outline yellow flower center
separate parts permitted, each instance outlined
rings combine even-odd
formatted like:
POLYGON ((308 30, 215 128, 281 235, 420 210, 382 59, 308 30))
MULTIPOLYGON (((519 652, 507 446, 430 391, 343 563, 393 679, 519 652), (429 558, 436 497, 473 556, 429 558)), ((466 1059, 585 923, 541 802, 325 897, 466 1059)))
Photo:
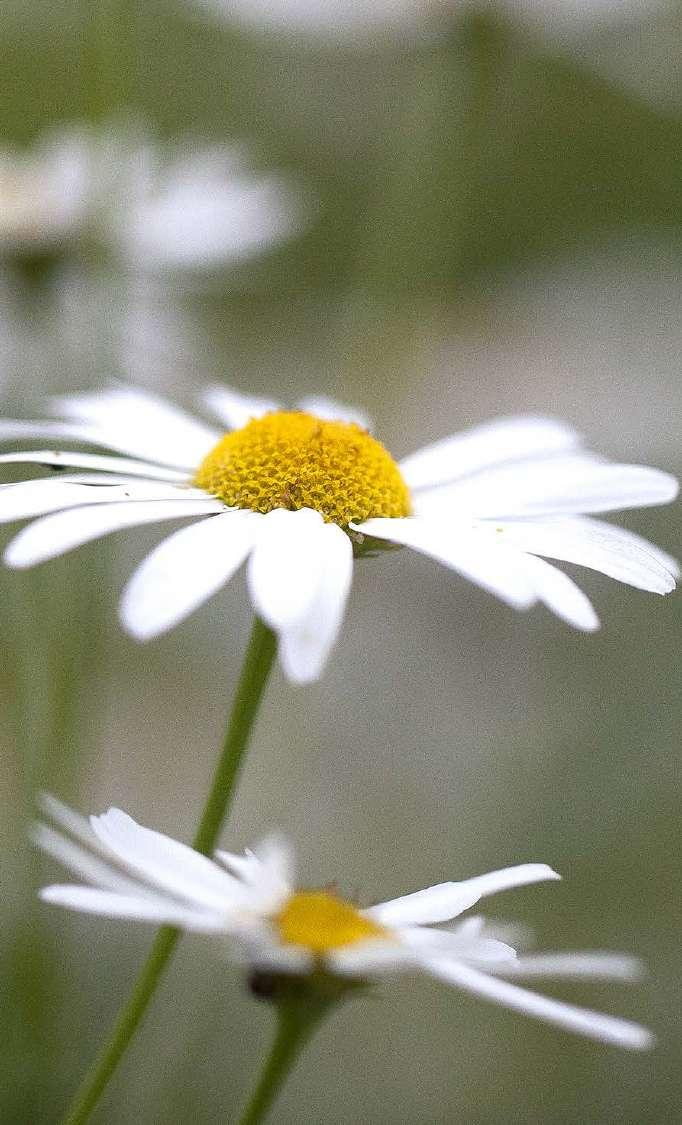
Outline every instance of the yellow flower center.
POLYGON ((275 412, 253 420, 240 430, 226 434, 202 462, 194 478, 194 484, 220 499, 227 505, 265 513, 277 508, 295 510, 306 507, 317 510, 325 520, 346 528, 353 521, 360 522, 371 517, 399 517, 409 515, 411 510, 409 491, 395 462, 385 448, 357 424, 322 420, 304 412, 275 412))
POLYGON ((352 905, 325 891, 308 891, 295 894, 290 898, 274 920, 282 942, 304 947, 317 955, 339 948, 374 938, 385 938, 389 935, 385 928, 365 917, 352 905))

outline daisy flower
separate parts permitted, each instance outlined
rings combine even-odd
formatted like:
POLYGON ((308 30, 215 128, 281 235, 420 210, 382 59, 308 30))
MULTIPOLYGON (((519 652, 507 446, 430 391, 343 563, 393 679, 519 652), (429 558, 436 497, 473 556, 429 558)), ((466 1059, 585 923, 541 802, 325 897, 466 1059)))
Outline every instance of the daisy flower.
POLYGON ((305 208, 301 195, 282 174, 255 174, 244 146, 180 144, 162 148, 140 127, 121 124, 98 129, 74 125, 49 133, 26 152, 0 152, 0 250, 15 252, 58 249, 70 240, 94 238, 128 268, 153 273, 215 269, 253 257, 294 234, 303 225, 305 208))
POLYGON ((3 421, 0 436, 6 439, 76 439, 116 451, 107 454, 48 450, 3 454, 1 464, 29 463, 79 471, 0 487, 0 523, 38 516, 9 543, 4 556, 9 567, 28 568, 117 530, 182 518, 193 521, 161 542, 141 564, 124 591, 119 614, 124 628, 140 641, 155 637, 180 622, 225 584, 248 558, 248 586, 255 611, 278 636, 280 661, 290 681, 304 683, 319 677, 339 631, 351 583, 354 556, 385 546, 408 546, 434 559, 522 611, 540 602, 577 629, 597 629, 597 615, 584 593, 545 557, 580 564, 638 588, 664 595, 674 588, 679 567, 669 555, 629 531, 593 518, 593 514, 670 502, 678 485, 671 475, 645 466, 614 464, 582 449, 577 434, 563 423, 536 416, 504 418, 439 441, 397 462, 367 430, 365 418, 326 399, 306 399, 295 412, 214 385, 203 393, 203 403, 229 430, 224 434, 148 392, 122 387, 56 400, 57 421, 3 421))
POLYGON ((595 27, 640 23, 660 10, 670 10, 669 0, 657 0, 644 9, 640 0, 331 0, 322 4, 317 0, 192 0, 193 4, 209 10, 231 23, 264 32, 334 42, 381 42, 387 39, 430 40, 435 34, 445 33, 454 20, 462 16, 480 14, 501 15, 553 38, 595 27))
POLYGON ((92 914, 175 926, 185 931, 227 939, 236 956, 257 973, 303 977, 319 972, 351 983, 405 971, 422 971, 449 985, 588 1037, 634 1050, 652 1046, 652 1034, 636 1024, 547 998, 514 983, 525 978, 636 979, 640 965, 632 957, 604 952, 519 955, 481 916, 459 917, 486 896, 508 889, 560 878, 546 863, 527 863, 456 882, 445 882, 363 910, 329 889, 296 889, 290 849, 280 840, 272 837, 240 856, 216 850, 214 861, 173 839, 137 824, 131 817, 115 807, 87 821, 49 796, 43 808, 59 828, 37 825, 35 842, 85 881, 80 885, 50 885, 40 892, 44 901, 92 914))
POLYGON ((83 179, 84 172, 81 147, 69 133, 49 136, 39 141, 34 148, 25 151, 10 149, 0 150, 0 253, 42 253, 62 244, 76 235, 84 217, 83 179))

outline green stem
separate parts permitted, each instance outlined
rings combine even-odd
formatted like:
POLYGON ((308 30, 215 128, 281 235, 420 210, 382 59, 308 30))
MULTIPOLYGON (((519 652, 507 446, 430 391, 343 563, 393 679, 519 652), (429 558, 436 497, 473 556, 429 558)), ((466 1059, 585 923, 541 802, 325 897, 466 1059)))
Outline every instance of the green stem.
POLYGON ((312 1004, 301 1001, 290 1000, 277 1004, 277 1029, 270 1053, 266 1060, 253 1092, 239 1121, 239 1125, 257 1125, 264 1121, 300 1054, 320 1022, 333 1005, 333 1001, 322 1001, 312 1004))
MULTIPOLYGON (((240 769, 276 652, 276 639, 271 630, 256 617, 253 627, 230 716, 225 739, 202 816, 193 841, 194 848, 206 855, 212 852, 231 803, 240 769)), ((84 1125, 92 1113, 135 1033, 154 994, 179 939, 180 930, 164 925, 157 934, 148 957, 129 998, 119 1015, 111 1036, 85 1078, 63 1120, 63 1125, 84 1125)))

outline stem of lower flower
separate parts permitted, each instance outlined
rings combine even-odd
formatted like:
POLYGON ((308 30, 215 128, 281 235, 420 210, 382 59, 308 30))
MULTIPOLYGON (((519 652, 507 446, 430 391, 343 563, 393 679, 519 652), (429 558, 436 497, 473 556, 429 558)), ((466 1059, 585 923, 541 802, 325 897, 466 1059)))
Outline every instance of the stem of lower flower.
POLYGON ((329 1000, 312 1003, 293 999, 277 1003, 277 1029, 271 1049, 252 1094, 239 1121, 239 1125, 259 1125, 264 1121, 300 1054, 320 1022, 333 1005, 334 1001, 329 1000))
MULTIPOLYGON (((240 770, 276 652, 276 637, 257 617, 254 622, 227 728, 225 739, 199 825, 193 841, 194 848, 206 855, 212 852, 231 803, 240 770)), ((158 986, 180 936, 180 930, 165 926, 157 934, 147 960, 137 980, 130 997, 120 1013, 111 1036, 85 1078, 63 1120, 63 1125, 83 1125, 90 1117, 135 1033, 158 986)))

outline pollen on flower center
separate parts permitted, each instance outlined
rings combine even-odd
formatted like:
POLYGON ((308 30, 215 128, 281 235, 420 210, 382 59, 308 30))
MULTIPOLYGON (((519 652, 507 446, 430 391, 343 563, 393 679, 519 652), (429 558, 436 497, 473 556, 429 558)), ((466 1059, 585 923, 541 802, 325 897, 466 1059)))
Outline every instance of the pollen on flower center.
POLYGON ((275 412, 253 420, 240 430, 225 435, 203 461, 194 477, 194 484, 215 496, 228 505, 266 513, 276 508, 317 510, 325 520, 345 528, 353 521, 360 521, 373 517, 399 517, 409 515, 411 510, 409 491, 395 462, 384 447, 357 424, 323 420, 304 412, 275 412))
POLYGON ((326 891, 311 891, 294 894, 274 919, 283 943, 301 946, 316 954, 322 954, 328 951, 374 938, 384 938, 388 935, 385 929, 364 916, 351 904, 326 891))

